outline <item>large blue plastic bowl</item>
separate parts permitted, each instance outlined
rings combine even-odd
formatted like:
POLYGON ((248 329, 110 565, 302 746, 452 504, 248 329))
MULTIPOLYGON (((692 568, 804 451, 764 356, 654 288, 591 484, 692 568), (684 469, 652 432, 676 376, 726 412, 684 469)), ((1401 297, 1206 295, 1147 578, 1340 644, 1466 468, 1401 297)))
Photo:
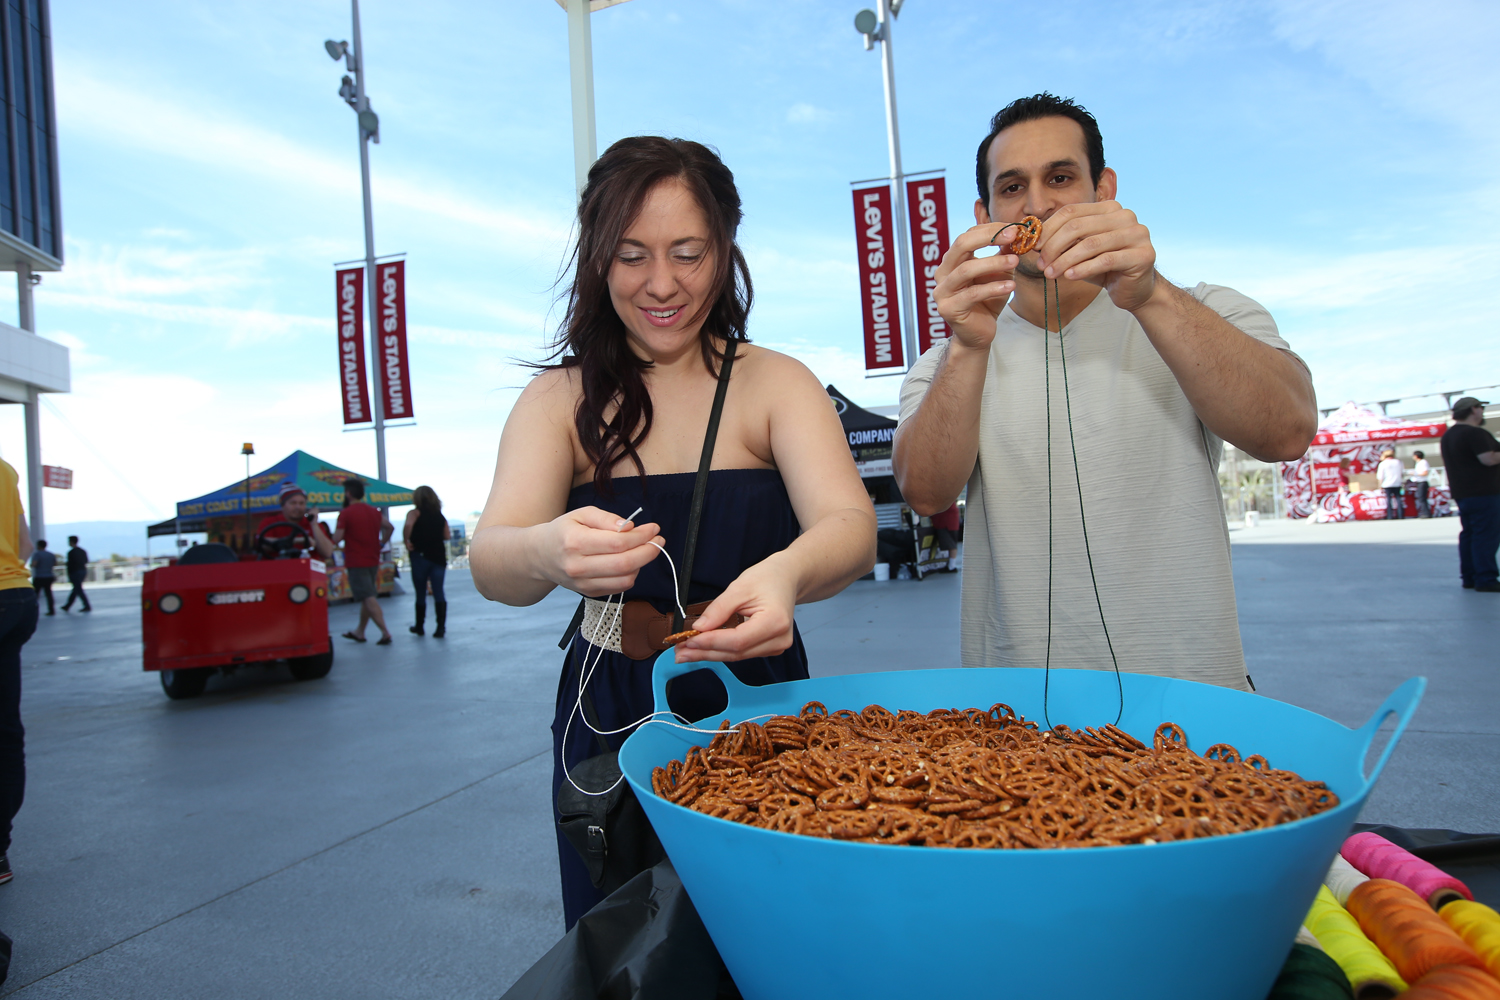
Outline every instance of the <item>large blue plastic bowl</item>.
MULTIPOLYGON (((1178 722, 1197 751, 1222 741, 1328 785, 1342 801, 1336 809, 1273 829, 1178 843, 1070 850, 952 850, 840 842, 773 832, 707 816, 662 800, 651 791, 651 771, 709 736, 648 724, 631 735, 619 754, 620 764, 746 1000, 962 997, 1264 1000, 1327 869, 1421 698, 1426 679, 1407 680, 1359 730, 1267 698, 1198 683, 1125 673, 1123 729, 1148 742, 1160 722, 1178 722), (1399 723, 1368 777, 1362 764, 1383 720, 1395 713, 1399 723)), ((712 668, 729 690, 728 718, 739 722, 769 713, 794 714, 811 699, 832 709, 880 704, 892 710, 982 707, 1005 701, 1029 719, 1042 720, 1043 671, 1034 669, 949 669, 859 674, 749 688, 718 664, 677 664, 670 649, 654 664, 655 706, 664 711, 666 680, 695 669, 712 668)), ((1113 672, 1052 670, 1050 721, 1080 727, 1113 721, 1119 700, 1113 672)))

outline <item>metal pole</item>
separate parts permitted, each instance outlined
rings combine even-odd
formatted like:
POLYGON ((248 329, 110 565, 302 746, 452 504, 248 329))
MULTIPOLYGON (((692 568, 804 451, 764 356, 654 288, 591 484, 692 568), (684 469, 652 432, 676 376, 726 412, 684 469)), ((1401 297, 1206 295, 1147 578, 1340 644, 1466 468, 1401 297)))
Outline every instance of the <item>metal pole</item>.
POLYGON ((246 465, 245 490, 245 515, 246 531, 244 551, 248 552, 250 548, 251 524, 250 501, 250 456, 248 452, 245 457, 246 465))
MULTIPOLYGON (((374 430, 377 454, 377 476, 382 481, 388 481, 384 432, 381 353, 379 331, 379 315, 368 148, 370 134, 360 124, 359 137, 365 243, 365 264, 368 306, 370 361, 372 372, 374 430)), ((353 73, 356 90, 356 113, 370 109, 365 88, 358 0, 351 0, 353 21, 353 73)))
POLYGON ((597 156, 590 14, 590 0, 567 0, 567 5, 576 191, 580 198, 586 185, 589 171, 597 156))
MULTIPOLYGON (((34 387, 27 387, 27 401, 23 404, 26 444, 26 456, 28 487, 29 529, 33 542, 45 538, 42 459, 40 435, 40 406, 39 391, 34 387)), ((17 268, 19 325, 24 330, 35 335, 35 325, 32 274, 29 264, 22 263, 17 268)))
POLYGON ((897 238, 900 274, 897 284, 901 291, 901 306, 907 367, 913 365, 917 359, 917 339, 913 307, 914 297, 911 284, 913 280, 907 223, 904 175, 902 170, 892 45, 892 31, 894 20, 890 0, 878 0, 878 14, 881 30, 884 87, 894 211, 893 225, 897 238))

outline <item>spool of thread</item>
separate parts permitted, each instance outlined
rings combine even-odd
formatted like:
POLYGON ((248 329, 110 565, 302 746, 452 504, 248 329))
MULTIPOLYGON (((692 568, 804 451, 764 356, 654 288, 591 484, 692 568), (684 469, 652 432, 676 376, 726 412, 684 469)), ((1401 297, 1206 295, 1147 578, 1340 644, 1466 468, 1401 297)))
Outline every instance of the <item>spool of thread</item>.
POLYGON ((1322 886, 1304 923, 1324 950, 1343 970, 1358 1000, 1387 1000, 1406 990, 1407 985, 1394 966, 1366 936, 1353 916, 1340 905, 1327 887, 1322 886))
POLYGON ((1336 855, 1323 882, 1341 905, 1346 904, 1349 892, 1357 885, 1368 880, 1369 876, 1362 873, 1341 856, 1336 855))
POLYGON ((1293 947, 1266 1000, 1353 1000, 1354 995, 1349 980, 1339 965, 1320 949, 1297 942, 1293 947))
POLYGON ((1500 983, 1487 973, 1469 966, 1443 965, 1435 968, 1419 979, 1404 996, 1402 1000, 1500 1000, 1500 983))
POLYGON ((1420 897, 1405 885, 1381 878, 1372 878, 1353 889, 1349 896, 1348 909, 1367 936, 1391 961, 1403 978, 1411 983, 1439 965, 1464 965, 1483 970, 1484 964, 1477 953, 1420 897))
POLYGON ((1341 849, 1341 856, 1358 870, 1371 878, 1381 878, 1401 883, 1411 889, 1435 910, 1457 899, 1473 900, 1472 893, 1464 883, 1376 834, 1365 832, 1350 836, 1341 849))
POLYGON ((1305 925, 1300 926, 1294 940, 1294 944, 1301 944, 1316 948, 1321 951, 1324 950, 1310 930, 1305 925))
POLYGON ((1462 900, 1446 905, 1438 914, 1451 927, 1479 954, 1490 974, 1500 980, 1500 913, 1485 905, 1477 902, 1462 900))

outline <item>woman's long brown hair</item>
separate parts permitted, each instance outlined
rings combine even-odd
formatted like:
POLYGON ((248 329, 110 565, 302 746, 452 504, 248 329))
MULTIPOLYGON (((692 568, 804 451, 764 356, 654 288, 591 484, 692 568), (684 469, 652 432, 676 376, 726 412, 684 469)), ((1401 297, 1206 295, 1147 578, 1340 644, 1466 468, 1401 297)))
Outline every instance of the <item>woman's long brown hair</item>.
POLYGON ((578 209, 579 236, 572 258, 575 274, 567 295, 568 306, 563 330, 554 346, 559 362, 546 369, 577 368, 582 390, 575 421, 582 448, 595 466, 594 487, 602 495, 612 494, 611 469, 628 456, 644 480, 645 468, 636 450, 652 429, 653 407, 642 373, 652 364, 631 351, 624 325, 611 300, 607 279, 624 234, 635 221, 653 187, 669 179, 679 179, 694 196, 708 223, 715 295, 700 330, 700 345, 706 369, 715 376, 723 354, 715 347, 715 338, 743 340, 754 293, 746 262, 734 239, 742 217, 741 202, 731 172, 710 148, 689 140, 644 136, 625 138, 613 144, 592 166, 578 209))

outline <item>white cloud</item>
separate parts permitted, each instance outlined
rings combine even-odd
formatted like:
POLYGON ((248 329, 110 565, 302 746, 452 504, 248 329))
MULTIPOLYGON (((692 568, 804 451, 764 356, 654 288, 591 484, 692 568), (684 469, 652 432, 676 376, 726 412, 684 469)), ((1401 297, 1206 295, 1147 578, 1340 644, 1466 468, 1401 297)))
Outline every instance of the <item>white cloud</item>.
POLYGON ((799 102, 792 105, 786 113, 786 122, 794 124, 819 124, 832 121, 834 117, 832 112, 804 102, 799 102))

